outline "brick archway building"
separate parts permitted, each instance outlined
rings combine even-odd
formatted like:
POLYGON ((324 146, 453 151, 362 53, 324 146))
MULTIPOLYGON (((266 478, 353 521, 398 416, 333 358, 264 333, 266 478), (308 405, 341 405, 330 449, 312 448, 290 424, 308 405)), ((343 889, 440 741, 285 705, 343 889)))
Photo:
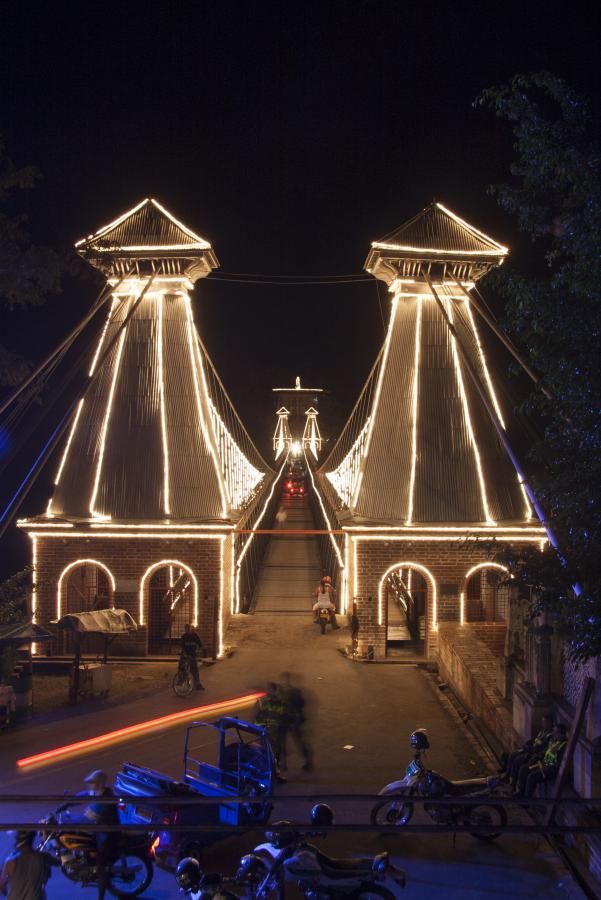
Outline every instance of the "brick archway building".
POLYGON ((44 625, 60 616, 62 574, 89 558, 110 574, 112 605, 128 610, 139 626, 136 634, 120 640, 120 652, 147 654, 149 625, 155 646, 161 646, 161 629, 169 631, 179 602, 184 602, 209 654, 219 656, 230 611, 235 608, 235 525, 269 485, 273 475, 248 438, 243 453, 233 432, 243 429, 234 412, 219 401, 228 398, 212 367, 195 328, 190 293, 195 283, 219 265, 210 244, 177 220, 156 201, 150 198, 75 246, 80 254, 107 277, 106 305, 110 307, 90 360, 88 385, 76 406, 58 457, 54 490, 44 514, 18 523, 31 535, 36 588, 33 599, 35 620, 44 625), (163 564, 189 575, 190 585, 166 584, 161 623, 148 621, 161 603, 149 604, 149 575, 163 564))
POLYGON ((396 231, 373 243, 364 268, 386 284, 392 301, 386 339, 364 389, 339 440, 318 473, 320 487, 332 518, 345 533, 338 544, 342 559, 343 606, 349 608, 355 597, 360 624, 359 653, 387 654, 388 605, 384 600, 387 591, 397 590, 401 614, 411 606, 411 592, 400 577, 393 586, 385 581, 394 570, 412 569, 423 574, 427 585, 424 621, 406 623, 423 631, 421 646, 427 656, 435 656, 441 622, 466 623, 466 581, 471 570, 494 558, 494 541, 534 543, 543 546, 547 535, 534 515, 527 496, 486 409, 489 405, 503 430, 506 424, 479 333, 475 299, 471 292, 480 276, 503 262, 508 250, 435 202, 396 231), (486 398, 486 406, 469 374, 472 368, 486 398))

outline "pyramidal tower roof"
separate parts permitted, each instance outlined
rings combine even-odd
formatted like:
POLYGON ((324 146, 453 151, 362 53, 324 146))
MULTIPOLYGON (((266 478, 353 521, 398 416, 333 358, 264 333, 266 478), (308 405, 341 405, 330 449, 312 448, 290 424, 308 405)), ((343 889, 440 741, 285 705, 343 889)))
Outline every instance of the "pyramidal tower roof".
POLYGON ((434 201, 411 219, 384 237, 372 244, 375 248, 390 247, 402 250, 432 253, 439 252, 453 254, 480 254, 501 257, 508 253, 508 249, 469 224, 438 202, 434 201))
POLYGON ((366 270, 390 284, 394 277, 410 277, 418 271, 420 265, 430 265, 455 266, 455 274, 474 280, 480 277, 493 266, 501 264, 508 252, 507 248, 465 221, 439 202, 434 201, 411 219, 393 231, 373 243, 365 264, 366 270))
POLYGON ((506 421, 486 355, 469 291, 475 280, 506 257, 507 249, 436 202, 372 247, 365 267, 388 284, 392 299, 387 335, 371 375, 345 428, 321 472, 348 514, 364 524, 423 525, 488 525, 532 522, 532 511, 516 474, 468 372, 458 343, 464 350, 504 428, 506 421), (448 321, 456 328, 457 338, 452 333, 448 321))
POLYGON ((76 242, 76 250, 93 265, 109 273, 122 274, 133 267, 138 275, 142 270, 141 261, 154 260, 161 263, 164 269, 174 274, 184 272, 189 276, 194 273, 196 277, 210 272, 218 263, 210 243, 183 224, 155 199, 147 197, 134 207, 94 233, 76 242))
POLYGON ((58 460, 54 492, 46 513, 51 516, 81 520, 204 522, 231 520, 256 496, 270 472, 241 425, 211 365, 196 330, 189 292, 191 282, 210 271, 216 261, 210 244, 191 231, 154 200, 147 200, 76 245, 83 255, 106 272, 114 291, 90 357, 89 372, 92 384, 77 405, 58 460))

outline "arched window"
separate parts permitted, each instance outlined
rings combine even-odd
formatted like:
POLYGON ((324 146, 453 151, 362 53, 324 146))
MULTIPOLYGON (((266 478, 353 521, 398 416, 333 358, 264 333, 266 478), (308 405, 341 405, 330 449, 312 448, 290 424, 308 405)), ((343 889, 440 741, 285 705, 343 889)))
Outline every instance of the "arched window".
POLYGON ((65 568, 61 574, 58 585, 57 610, 57 617, 70 613, 87 612, 114 607, 115 582, 113 575, 105 565, 97 560, 86 559, 76 561, 65 568))
POLYGON ((507 571, 506 567, 496 563, 482 563, 470 569, 466 576, 464 591, 464 622, 503 622, 507 621, 509 610, 509 585, 507 581, 507 571))
POLYGON ((179 652, 179 641, 187 623, 197 625, 198 592, 197 581, 190 568, 175 560, 163 560, 148 569, 141 582, 141 599, 140 620, 146 620, 148 631, 148 652, 152 654, 174 653, 179 652))

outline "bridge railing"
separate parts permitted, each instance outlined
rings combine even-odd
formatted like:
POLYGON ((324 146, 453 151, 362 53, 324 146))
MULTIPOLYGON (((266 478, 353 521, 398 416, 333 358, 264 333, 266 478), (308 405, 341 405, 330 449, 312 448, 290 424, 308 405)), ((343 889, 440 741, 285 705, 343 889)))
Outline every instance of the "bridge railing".
MULTIPOLYGON (((337 592, 340 605, 344 563, 344 539, 341 535, 321 534, 317 536, 322 569, 322 573, 331 577, 333 586, 337 592)), ((312 469, 308 458, 306 462, 307 468, 308 496, 314 518, 317 528, 330 531, 338 527, 335 509, 327 494, 322 490, 318 479, 312 469)), ((338 611, 342 611, 339 604, 338 611)))
MULTIPOLYGON (((236 532, 234 545, 236 606, 234 611, 246 613, 251 609, 264 555, 271 536, 267 534, 256 533, 246 534, 236 532)), ((263 493, 244 512, 238 523, 237 528, 242 530, 263 529, 271 529, 273 524, 280 500, 284 466, 283 464, 278 473, 271 473, 263 493)))

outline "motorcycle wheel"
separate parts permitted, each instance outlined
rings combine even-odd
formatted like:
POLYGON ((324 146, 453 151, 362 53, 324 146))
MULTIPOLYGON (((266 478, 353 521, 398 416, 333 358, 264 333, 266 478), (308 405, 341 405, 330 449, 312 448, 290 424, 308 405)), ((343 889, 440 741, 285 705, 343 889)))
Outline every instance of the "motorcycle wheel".
POLYGON ((153 868, 150 860, 134 853, 123 853, 111 866, 107 888, 114 897, 134 897, 142 894, 151 883, 153 875, 153 868))
POLYGON ((486 832, 474 833, 472 836, 484 842, 491 842, 500 836, 500 832, 493 829, 507 824, 507 814, 505 808, 498 806, 483 804, 481 805, 472 807, 465 821, 465 825, 472 825, 480 827, 486 827, 491 826, 491 832, 486 832))
POLYGON ((191 694, 194 686, 192 676, 190 671, 183 675, 178 672, 174 677, 172 684, 174 693, 179 697, 185 697, 191 694))
POLYGON ((399 797, 395 797, 391 796, 378 802, 373 808, 370 817, 371 824, 380 826, 391 825, 396 825, 401 827, 407 824, 413 816, 414 807, 412 803, 405 802, 399 797))
POLYGON ((320 626, 321 634, 325 634, 326 628, 326 622, 321 620, 320 621, 320 626))

